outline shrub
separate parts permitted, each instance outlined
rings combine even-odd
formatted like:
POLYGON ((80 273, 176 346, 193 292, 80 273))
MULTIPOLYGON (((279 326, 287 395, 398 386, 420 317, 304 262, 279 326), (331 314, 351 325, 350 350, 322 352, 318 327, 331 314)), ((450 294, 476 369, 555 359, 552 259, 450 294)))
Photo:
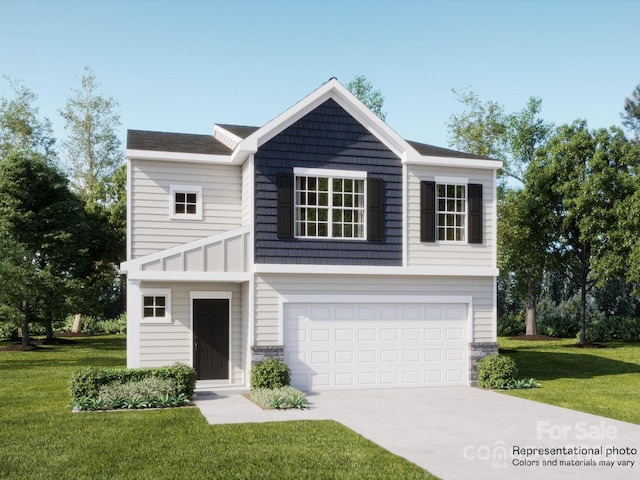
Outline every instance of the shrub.
POLYGON ((147 378, 155 378, 161 380, 171 380, 175 382, 177 395, 181 394, 188 398, 193 397, 197 375, 195 369, 184 364, 177 363, 169 367, 126 369, 106 369, 90 367, 76 371, 70 379, 68 385, 70 393, 72 399, 89 398, 98 398, 101 387, 115 383, 123 384, 133 382, 139 382, 147 378))
POLYGON ((616 316, 593 321, 588 324, 586 328, 586 334, 587 340, 591 342, 620 341, 626 341, 631 342, 640 341, 640 319, 633 317, 621 317, 616 316))
POLYGON ((278 409, 295 408, 299 409, 308 408, 309 404, 304 393, 290 386, 283 387, 272 389, 266 388, 256 389, 252 390, 251 395, 253 399, 256 403, 264 408, 271 407, 278 409))
POLYGON ((526 312, 519 312, 517 313, 508 313, 503 315, 498 319, 497 328, 497 332, 498 336, 517 336, 525 333, 525 324, 526 312))
POLYGON ((175 380, 171 379, 162 379, 154 377, 148 377, 136 382, 120 383, 112 383, 101 387, 99 391, 99 398, 108 404, 116 404, 118 400, 124 400, 139 397, 155 401, 159 400, 164 396, 172 396, 177 394, 177 386, 175 380))
POLYGON ((268 359, 262 362, 259 362, 253 365, 251 376, 251 388, 254 389, 263 389, 261 388, 272 389, 287 386, 290 384, 290 371, 287 365, 283 361, 272 359, 268 359))
POLYGON ((481 359, 477 364, 478 378, 478 383, 480 387, 487 388, 503 388, 503 386, 513 382, 518 372, 517 366, 514 360, 510 357, 498 354, 491 354, 481 359))

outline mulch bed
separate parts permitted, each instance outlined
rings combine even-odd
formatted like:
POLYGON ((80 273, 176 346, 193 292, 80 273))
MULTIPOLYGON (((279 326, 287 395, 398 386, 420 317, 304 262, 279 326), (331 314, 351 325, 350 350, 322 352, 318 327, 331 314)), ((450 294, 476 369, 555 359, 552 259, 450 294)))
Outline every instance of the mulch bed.
POLYGON ((511 340, 517 340, 538 341, 551 341, 560 340, 559 338, 542 335, 522 335, 518 336, 510 337, 511 340))
POLYGON ((77 344, 77 342, 67 337, 87 337, 92 335, 85 333, 80 333, 64 332, 55 335, 53 339, 34 339, 27 345, 22 345, 21 341, 17 340, 15 344, 0 348, 0 351, 29 351, 40 350, 42 345, 72 345, 77 344))
MULTIPOLYGON (((511 340, 539 341, 547 341, 562 340, 561 338, 545 336, 543 335, 521 335, 519 336, 510 337, 511 340)), ((597 343, 588 342, 584 344, 575 343, 575 344, 568 345, 565 347, 576 348, 608 348, 608 346, 597 343)))

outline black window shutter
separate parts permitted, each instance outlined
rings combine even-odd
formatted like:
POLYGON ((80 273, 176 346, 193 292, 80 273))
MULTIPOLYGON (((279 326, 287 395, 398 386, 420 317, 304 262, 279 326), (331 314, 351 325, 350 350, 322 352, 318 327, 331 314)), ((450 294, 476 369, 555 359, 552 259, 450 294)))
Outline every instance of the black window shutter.
POLYGON ((368 203, 367 218, 367 239, 370 241, 379 241, 383 239, 383 180, 378 178, 369 178, 367 181, 367 199, 368 203))
POLYGON ((421 188, 420 217, 421 224, 420 237, 422 242, 436 242, 436 221, 435 188, 435 182, 431 181, 421 181, 421 188))
POLYGON ((294 224, 294 199, 293 178, 293 174, 279 174, 277 180, 277 236, 280 238, 293 238, 294 224))
POLYGON ((482 206, 482 184, 469 184, 468 187, 468 238, 468 242, 474 244, 479 244, 483 243, 483 229, 482 206))

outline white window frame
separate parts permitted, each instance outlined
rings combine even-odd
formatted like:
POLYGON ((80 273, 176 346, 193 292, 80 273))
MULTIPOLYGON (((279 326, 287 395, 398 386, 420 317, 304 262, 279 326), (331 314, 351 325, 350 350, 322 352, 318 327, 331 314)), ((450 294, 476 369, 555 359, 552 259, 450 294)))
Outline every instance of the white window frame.
POLYGON ((203 216, 202 195, 202 186, 196 185, 186 185, 170 184, 170 218, 180 220, 202 220, 203 216), (182 213, 176 213, 176 204, 175 197, 176 193, 196 194, 196 214, 182 213))
POLYGON ((469 181, 467 178, 449 177, 435 177, 436 215, 436 240, 441 243, 454 243, 458 244, 467 242, 468 234, 468 185, 469 181), (448 197, 439 197, 439 186, 449 187, 447 186, 460 187, 464 187, 464 212, 444 210, 440 210, 439 205, 440 199, 445 198, 445 202, 448 197), (440 224, 440 215, 452 214, 456 216, 462 216, 462 223, 459 227, 440 224), (462 231, 462 238, 451 240, 446 238, 447 229, 452 229, 462 231), (445 239, 440 239, 441 229, 444 229, 445 239))
POLYGON ((308 239, 323 239, 357 241, 367 241, 367 207, 368 203, 367 194, 367 171, 361 171, 341 170, 333 169, 294 168, 294 224, 295 238, 308 239), (303 220, 298 219, 299 212, 298 193, 297 181, 298 177, 308 177, 325 178, 329 179, 328 204, 327 236, 298 235, 298 222, 303 220), (363 193, 362 221, 356 225, 362 225, 362 237, 343 237, 333 236, 333 181, 335 179, 348 180, 363 180, 363 193))
POLYGON ((171 289, 151 288, 143 288, 140 290, 141 306, 140 304, 141 312, 141 323, 172 323, 171 308, 171 289), (165 317, 146 317, 144 313, 144 297, 165 297, 165 317))

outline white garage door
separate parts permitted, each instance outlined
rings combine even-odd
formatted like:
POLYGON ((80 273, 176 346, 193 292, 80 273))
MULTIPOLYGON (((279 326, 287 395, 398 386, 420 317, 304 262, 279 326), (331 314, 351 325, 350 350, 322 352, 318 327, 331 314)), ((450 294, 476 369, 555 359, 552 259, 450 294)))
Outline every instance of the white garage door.
POLYGON ((291 384, 304 390, 468 385, 467 341, 467 304, 296 304, 284 304, 284 335, 285 361, 291 370, 291 384))

